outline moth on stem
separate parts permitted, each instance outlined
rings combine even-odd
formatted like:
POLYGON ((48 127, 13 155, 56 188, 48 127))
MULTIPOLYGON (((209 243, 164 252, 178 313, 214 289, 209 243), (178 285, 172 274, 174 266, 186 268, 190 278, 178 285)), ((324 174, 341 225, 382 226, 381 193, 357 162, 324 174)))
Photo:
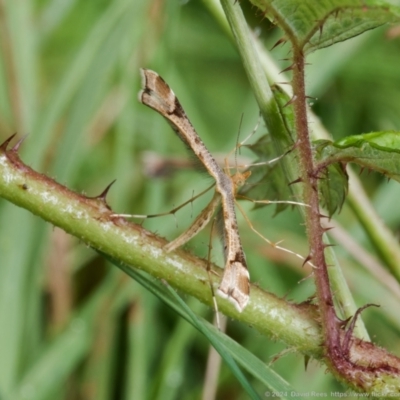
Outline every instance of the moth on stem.
MULTIPOLYGON (((236 173, 231 175, 227 159, 225 161, 225 168, 222 169, 201 140, 185 113, 179 101, 169 86, 156 72, 141 68, 142 80, 142 89, 139 93, 139 101, 161 114, 170 124, 180 138, 201 162, 209 173, 215 180, 215 193, 210 202, 193 222, 190 227, 177 238, 166 245, 164 249, 168 252, 172 251, 186 243, 208 224, 218 208, 222 205, 223 235, 225 259, 225 270, 217 292, 221 297, 226 298, 234 305, 239 312, 243 311, 249 300, 249 275, 244 252, 241 243, 235 211, 235 200, 239 188, 243 186, 250 174, 250 171, 240 172, 236 166, 236 173)), ((246 220, 254 232, 274 247, 295 255, 304 260, 303 257, 267 239, 259 233, 245 216, 246 220)), ((166 213, 146 216, 140 215, 129 215, 133 217, 146 218, 174 213, 179 209, 210 189, 211 187, 181 205, 166 213)), ((272 204, 281 203, 287 203, 306 206, 302 203, 282 201, 252 201, 256 203, 272 204)), ((253 131, 239 146, 244 144, 254 133, 253 131)), ((269 162, 276 162, 287 153, 269 162)))
POLYGON ((141 69, 142 81, 142 89, 139 94, 139 101, 161 114, 170 124, 180 138, 202 163, 208 172, 215 180, 216 192, 210 203, 194 222, 189 230, 165 247, 166 251, 171 251, 185 243, 208 223, 220 203, 222 204, 222 210, 224 225, 225 268, 221 283, 218 289, 218 294, 222 297, 227 298, 236 308, 241 313, 249 301, 249 275, 245 256, 241 243, 235 211, 235 196, 238 186, 244 182, 250 173, 246 171, 244 174, 238 173, 232 176, 225 173, 208 150, 194 129, 175 94, 168 85, 156 72, 146 69, 141 69))

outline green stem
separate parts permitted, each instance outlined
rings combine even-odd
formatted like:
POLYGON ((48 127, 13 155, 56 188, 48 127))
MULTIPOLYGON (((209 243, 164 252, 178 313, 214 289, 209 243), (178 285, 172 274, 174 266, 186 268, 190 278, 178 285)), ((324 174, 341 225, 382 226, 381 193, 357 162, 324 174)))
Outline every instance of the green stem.
MULTIPOLYGON (((347 200, 360 222, 363 226, 369 238, 377 250, 381 257, 386 263, 398 280, 400 280, 400 248, 397 240, 393 233, 385 224, 373 208, 370 201, 365 192, 357 175, 356 175, 349 169, 349 192, 347 200)), ((327 248, 325 251, 327 262, 330 265, 329 272, 331 278, 332 288, 335 293, 335 297, 343 306, 343 315, 345 319, 351 316, 356 312, 357 308, 336 258, 332 248, 327 248)), ((287 80, 284 75, 280 71, 273 59, 259 40, 254 36, 252 40, 262 66, 262 70, 270 83, 287 80)), ((331 135, 322 124, 317 116, 308 108, 308 119, 313 128, 311 134, 314 139, 331 139, 331 135)), ((226 20, 221 13, 221 9, 217 0, 202 0, 210 10, 220 24, 224 31, 226 31, 226 20)), ((359 318, 355 332, 358 337, 368 338, 369 337, 361 318, 359 318)), ((290 96, 292 96, 292 88, 288 85, 283 85, 282 88, 290 96)), ((258 83, 249 81, 253 86, 258 83)))
MULTIPOLYGON (((114 216, 112 211, 106 204, 103 196, 92 198, 86 197, 73 192, 44 175, 40 174, 23 164, 15 150, 6 151, 5 146, 0 146, 0 196, 15 204, 28 210, 52 224, 79 238, 84 243, 106 254, 133 269, 141 269, 157 278, 166 280, 171 286, 195 297, 206 304, 212 304, 209 278, 207 272, 207 262, 180 250, 167 254, 163 249, 166 241, 145 230, 141 227, 114 216)), ((253 285, 251 289, 251 299, 244 312, 239 313, 228 301, 218 298, 219 309, 225 314, 251 326, 267 336, 285 342, 288 346, 301 353, 323 360, 322 349, 320 345, 320 329, 317 321, 319 317, 315 306, 308 304, 291 304, 253 285)), ((385 358, 386 366, 393 368, 400 368, 400 360, 367 342, 357 341, 352 348, 352 355, 360 360, 380 359, 385 358)), ((212 266, 212 285, 218 286, 222 275, 222 269, 212 266)), ((392 376, 392 387, 400 389, 400 377, 392 376)))
MULTIPOLYGON (((316 278, 317 294, 323 330, 325 359, 334 374, 353 388, 366 391, 382 389, 382 381, 386 390, 391 390, 398 393, 400 388, 392 385, 392 379, 396 380, 400 370, 396 367, 388 373, 386 360, 380 358, 377 366, 370 354, 365 354, 366 358, 356 363, 350 360, 350 347, 352 353, 355 342, 352 336, 352 328, 348 331, 343 341, 339 320, 336 315, 325 256, 324 231, 320 223, 320 218, 318 188, 318 178, 313 163, 313 157, 308 129, 307 112, 304 77, 304 56, 300 47, 293 45, 293 83, 295 122, 298 138, 297 145, 300 162, 300 169, 302 182, 304 203, 311 205, 305 210, 305 221, 310 244, 310 255, 316 268, 315 273, 316 278)), ((267 79, 264 75, 239 6, 231 4, 228 0, 220 0, 225 12, 241 55, 248 76, 269 131, 274 139, 278 140, 276 133, 281 124, 267 79)))
MULTIPOLYGON (((277 154, 282 154, 291 146, 291 142, 287 139, 286 129, 282 121, 282 117, 275 103, 275 99, 271 97, 271 89, 268 81, 273 82, 286 80, 283 75, 278 75, 279 71, 271 58, 257 38, 250 33, 247 24, 240 7, 228 1, 222 0, 222 5, 235 37, 238 50, 243 60, 250 84, 254 92, 267 127, 271 135, 277 154)), ((327 262, 330 266, 329 273, 337 302, 342 305, 343 315, 345 319, 353 316, 358 308, 352 296, 337 259, 332 248, 326 248, 325 253, 327 262)), ((284 158, 281 163, 285 171, 287 182, 292 182, 298 178, 298 163, 294 160, 284 158)), ((226 24, 222 22, 221 8, 214 4, 216 0, 204 0, 207 6, 220 22, 225 31, 226 24)), ((321 135, 328 136, 318 119, 308 110, 313 126, 313 132, 317 131, 321 135)), ((369 336, 361 318, 359 319, 354 333, 359 337, 368 340, 369 336)), ((294 197, 303 202, 302 186, 298 185, 291 186, 294 197)), ((283 85, 288 94, 292 95, 291 86, 283 85)), ((324 242, 329 244, 329 240, 324 234, 324 242)), ((304 210, 299 210, 305 219, 304 210)))
MULTIPOLYGON (((16 152, 12 150, 6 152, 0 147, 0 196, 27 210, 76 237, 89 246, 106 254, 130 267, 142 270, 157 278, 167 281, 174 287, 195 297, 207 305, 213 305, 207 268, 208 263, 182 250, 167 253, 163 248, 167 242, 137 225, 115 216, 102 197, 90 198, 75 193, 51 179, 34 171, 20 161, 16 152)), ((252 326, 269 337, 278 338, 299 351, 317 358, 321 356, 321 350, 319 346, 319 328, 314 306, 293 305, 252 285, 250 303, 242 313, 238 313, 234 307, 226 300, 217 297, 220 311, 227 315, 252 326)), ((223 270, 212 265, 211 282, 216 288, 220 282, 223 270)))
MULTIPOLYGON (((239 6, 235 5, 228 1, 222 0, 222 4, 228 20, 234 33, 238 50, 242 58, 251 85, 254 92, 267 127, 271 135, 277 154, 282 154, 292 145, 287 136, 285 127, 268 82, 267 77, 270 70, 271 62, 267 62, 268 58, 265 50, 261 55, 261 60, 258 54, 263 48, 250 33, 245 19, 239 6)), ((330 266, 329 272, 333 279, 336 300, 343 305, 344 318, 348 318, 355 314, 357 307, 348 287, 334 253, 331 248, 327 248, 325 252, 330 266)), ((299 169, 296 159, 286 158, 281 161, 285 171, 287 182, 291 182, 295 180, 299 177, 299 169)), ((299 201, 304 202, 302 186, 298 184, 290 186, 294 195, 299 201)), ((357 336, 368 339, 368 333, 361 319, 358 322, 356 329, 357 336)), ((306 219, 305 209, 299 210, 306 219)), ((328 239, 325 235, 324 242, 329 243, 328 239)), ((276 75, 271 76, 277 79, 276 75)), ((273 67, 272 71, 277 71, 273 67)))

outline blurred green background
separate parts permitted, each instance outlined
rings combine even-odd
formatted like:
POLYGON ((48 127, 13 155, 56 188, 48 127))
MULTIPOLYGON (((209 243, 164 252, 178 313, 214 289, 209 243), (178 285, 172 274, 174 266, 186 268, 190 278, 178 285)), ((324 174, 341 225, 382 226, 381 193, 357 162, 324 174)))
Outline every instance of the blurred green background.
MULTIPOLYGON (((24 162, 70 188, 90 196, 98 195, 113 179, 117 179, 107 199, 116 212, 146 214, 165 212, 210 185, 210 178, 187 166, 188 154, 163 118, 136 101, 140 84, 139 67, 153 68, 170 84, 209 150, 222 159, 234 148, 239 128, 242 138, 252 131, 258 120, 258 110, 235 47, 209 11, 209 2, 162 0, 106 0, 88 1, 62 0, 0 1, 0 136, 4 140, 16 131, 19 137, 28 134, 20 153, 24 162), (180 166, 174 170, 162 168, 171 159, 180 166), (161 165, 163 176, 154 176, 154 168, 161 165)), ((0 399, 198 399, 203 392, 208 343, 196 330, 178 318, 162 303, 78 241, 11 204, 0 201, 0 399)), ((313 108, 335 139, 354 134, 400 128, 400 39, 395 30, 385 27, 310 55, 307 73, 308 94, 315 97, 313 108)), ((399 291, 390 290, 338 245, 337 253, 357 304, 378 303, 383 307, 365 311, 364 319, 374 341, 399 355, 399 291)), ((315 293, 312 279, 301 280, 311 272, 301 268, 301 262, 266 246, 239 217, 241 232, 253 282, 272 292, 299 303, 315 293)), ((242 203, 256 227, 270 240, 284 240, 284 246, 306 256, 308 247, 297 210, 287 210, 275 217, 273 206, 252 211, 251 204, 242 203)), ((311 362, 305 372, 303 356, 289 352, 274 362, 273 367, 299 392, 344 390, 319 363, 311 362)), ((397 233, 400 222, 399 185, 374 174, 360 175, 373 203, 386 223, 397 233)), ((286 347, 277 340, 268 340, 251 328, 229 320, 228 333, 267 364, 286 347)), ((176 221, 171 215, 146 221, 144 227, 171 239, 176 237, 204 207, 208 196, 177 212, 176 221)), ((256 9, 241 1, 250 24, 269 50, 280 37, 280 32, 260 16, 256 9)), ((218 399, 242 399, 247 398, 229 370, 222 366, 217 395, 218 399)), ((337 219, 364 248, 373 253, 373 249, 346 205, 337 219)), ((191 241, 188 249, 205 258, 210 234, 208 230, 191 241)), ((288 46, 271 52, 279 68, 287 67, 288 46)), ((186 300, 197 313, 211 320, 214 313, 191 298, 186 300)), ((221 250, 216 240, 211 260, 222 265, 221 250)), ((254 139, 266 132, 261 125, 254 139)), ((260 393, 266 389, 253 382, 260 393)), ((242 156, 251 157, 244 149, 242 156)))

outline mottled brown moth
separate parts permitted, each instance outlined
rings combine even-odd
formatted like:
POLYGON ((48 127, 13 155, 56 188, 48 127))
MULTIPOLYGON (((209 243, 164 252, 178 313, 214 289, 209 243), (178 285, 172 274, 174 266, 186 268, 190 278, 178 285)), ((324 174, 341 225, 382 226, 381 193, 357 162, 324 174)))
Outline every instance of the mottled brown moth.
POLYGON ((202 163, 208 172, 215 180, 215 193, 211 201, 185 232, 176 239, 165 246, 166 251, 172 251, 188 241, 207 225, 221 203, 224 226, 225 270, 217 293, 232 302, 239 312, 243 311, 249 300, 249 274, 246 261, 239 234, 235 210, 235 197, 237 189, 243 184, 250 173, 248 172, 243 173, 237 172, 231 177, 227 167, 225 172, 218 164, 199 137, 174 93, 168 85, 156 72, 146 69, 141 69, 142 79, 142 89, 139 93, 139 101, 161 114, 170 124, 180 138, 202 163))

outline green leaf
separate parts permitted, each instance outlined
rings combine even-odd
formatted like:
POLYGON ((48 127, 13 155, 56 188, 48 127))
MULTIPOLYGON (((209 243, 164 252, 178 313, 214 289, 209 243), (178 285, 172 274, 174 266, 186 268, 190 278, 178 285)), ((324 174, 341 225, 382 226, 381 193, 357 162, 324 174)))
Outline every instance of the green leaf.
POLYGON ((348 176, 342 163, 337 163, 328 166, 325 170, 322 177, 319 181, 320 198, 323 206, 327 209, 329 216, 332 216, 336 211, 341 209, 348 192, 348 176))
POLYGON ((283 29, 285 33, 285 38, 292 42, 295 47, 303 49, 307 53, 314 51, 348 39, 387 23, 399 22, 400 8, 392 5, 388 2, 375 0, 322 0, 318 1, 312 0, 250 0, 253 4, 259 7, 271 21, 283 29))
POLYGON ((362 167, 377 171, 400 182, 400 132, 377 132, 372 133, 350 136, 335 142, 327 140, 319 140, 314 142, 318 174, 321 176, 319 188, 326 206, 331 216, 342 205, 347 193, 347 175, 343 166, 348 163, 356 163, 362 167))
MULTIPOLYGON (((260 138, 256 143, 246 146, 250 149, 258 156, 256 164, 264 161, 266 164, 260 166, 256 165, 250 168, 252 174, 240 192, 240 194, 255 200, 286 200, 290 199, 292 194, 280 162, 274 162, 269 165, 267 161, 283 156, 276 153, 271 139, 271 135, 267 133, 260 138)), ((278 132, 274 132, 274 135, 279 137, 284 144, 287 152, 293 147, 296 139, 296 135, 294 125, 294 119, 293 108, 288 105, 290 98, 279 86, 272 86, 274 96, 283 124, 283 129, 278 132)), ((276 205, 276 212, 278 213, 284 210, 288 205, 282 203, 276 205)), ((290 162, 297 163, 294 152, 290 152, 283 157, 291 158, 290 162)), ((255 207, 263 207, 266 205, 258 204, 255 207)))
POLYGON ((400 182, 400 132, 377 132, 351 136, 336 142, 332 142, 328 140, 319 140, 313 143, 316 145, 316 154, 319 170, 327 166, 334 163, 355 163, 365 168, 377 171, 400 182))

